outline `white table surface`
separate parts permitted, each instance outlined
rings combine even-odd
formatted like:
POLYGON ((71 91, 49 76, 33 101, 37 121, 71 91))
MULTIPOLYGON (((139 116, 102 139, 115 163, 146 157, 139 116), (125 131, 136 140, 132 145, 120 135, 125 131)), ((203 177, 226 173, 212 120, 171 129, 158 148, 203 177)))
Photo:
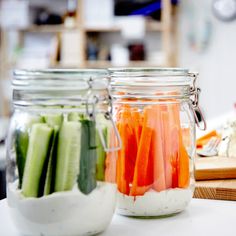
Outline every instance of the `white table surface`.
MULTIPOLYGON (((115 215, 110 226, 101 236, 157 236, 157 235, 164 236, 213 236, 236 236, 236 202, 230 201, 203 200, 197 199, 193 199, 188 208, 183 212, 174 216, 166 218, 147 220, 136 219, 115 215)), ((19 236, 10 218, 6 200, 2 200, 0 203, 0 236, 19 236)))

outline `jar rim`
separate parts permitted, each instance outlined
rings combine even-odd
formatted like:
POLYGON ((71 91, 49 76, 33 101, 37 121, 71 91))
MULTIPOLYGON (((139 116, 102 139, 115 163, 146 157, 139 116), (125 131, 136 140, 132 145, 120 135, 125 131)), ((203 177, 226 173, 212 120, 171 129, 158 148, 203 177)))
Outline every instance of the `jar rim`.
POLYGON ((67 90, 65 89, 81 90, 93 88, 100 90, 106 89, 108 85, 108 74, 107 70, 103 69, 38 69, 17 69, 13 71, 13 76, 12 83, 13 89, 24 89, 49 90, 49 89, 56 90, 67 90))
POLYGON ((101 77, 101 76, 105 77, 109 75, 108 74, 107 70, 103 69, 67 69, 69 68, 61 69, 55 69, 49 68, 51 69, 16 69, 13 71, 13 75, 16 79, 39 78, 47 78, 47 76, 53 77, 57 77, 57 78, 61 76, 63 78, 67 76, 77 76, 79 75, 84 76, 88 76, 84 78, 87 78, 93 75, 96 75, 96 77, 101 77))
POLYGON ((163 68, 159 67, 125 67, 121 68, 108 68, 108 70, 111 76, 132 76, 152 75, 156 75, 175 76, 185 76, 189 74, 190 73, 189 69, 186 68, 170 67, 163 68))
POLYGON ((195 86, 195 82, 198 74, 191 72, 187 69, 181 68, 166 68, 151 67, 147 68, 109 68, 109 74, 111 85, 114 89, 114 87, 140 88, 140 87, 145 88, 157 87, 174 86, 181 86, 179 87, 185 86, 189 87, 191 86, 195 86))

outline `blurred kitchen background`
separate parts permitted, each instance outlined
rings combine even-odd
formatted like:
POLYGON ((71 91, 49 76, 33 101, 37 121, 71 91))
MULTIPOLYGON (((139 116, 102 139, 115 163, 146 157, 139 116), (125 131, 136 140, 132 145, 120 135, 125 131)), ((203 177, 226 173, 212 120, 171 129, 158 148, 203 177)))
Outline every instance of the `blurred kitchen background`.
POLYGON ((13 68, 99 68, 128 66, 132 67, 173 67, 177 66, 189 68, 194 71, 198 71, 200 75, 198 84, 202 89, 200 100, 201 107, 207 120, 216 118, 226 114, 234 112, 234 106, 236 102, 236 75, 235 71, 236 39, 236 0, 110 0, 0 0, 0 180, 0 200, 5 194, 4 178, 5 160, 4 140, 9 118, 12 113, 10 80, 13 68))

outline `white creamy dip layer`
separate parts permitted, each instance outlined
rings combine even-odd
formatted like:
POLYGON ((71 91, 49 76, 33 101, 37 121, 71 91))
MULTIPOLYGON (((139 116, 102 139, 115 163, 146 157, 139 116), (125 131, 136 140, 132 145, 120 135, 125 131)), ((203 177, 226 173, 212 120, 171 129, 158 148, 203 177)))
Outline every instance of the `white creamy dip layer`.
POLYGON ((176 188, 174 189, 169 189, 164 191, 158 192, 154 191, 154 190, 147 192, 142 196, 132 197, 134 196, 129 196, 119 193, 118 194, 118 208, 117 212, 120 214, 132 216, 158 216, 167 215, 183 211, 189 203, 193 195, 193 188, 184 189, 176 188))
POLYGON ((85 195, 79 191, 76 186, 72 191, 54 193, 50 195, 39 198, 24 198, 19 190, 17 190, 17 183, 8 184, 8 205, 9 205, 12 217, 19 231, 25 235, 50 236, 66 236, 91 235, 105 230, 111 221, 115 209, 116 199, 116 185, 114 184, 99 182, 97 188, 92 191, 89 195, 85 195))

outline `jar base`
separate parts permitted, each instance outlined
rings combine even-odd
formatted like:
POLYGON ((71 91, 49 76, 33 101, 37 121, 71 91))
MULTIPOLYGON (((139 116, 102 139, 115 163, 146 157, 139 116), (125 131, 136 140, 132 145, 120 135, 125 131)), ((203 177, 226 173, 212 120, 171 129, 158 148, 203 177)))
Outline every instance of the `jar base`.
POLYGON ((175 216, 179 214, 183 211, 185 210, 183 210, 178 212, 162 215, 151 216, 147 216, 143 215, 145 216, 140 215, 140 216, 125 214, 120 213, 119 211, 115 213, 117 214, 124 217, 136 219, 145 219, 143 220, 147 219, 145 220, 152 219, 158 219, 167 218, 175 216))
POLYGON ((176 189, 169 189, 159 192, 154 191, 152 190, 145 193, 144 195, 135 197, 126 195, 121 193, 118 194, 118 204, 117 213, 123 215, 132 217, 153 218, 167 216, 171 215, 176 214, 184 210, 188 205, 192 198, 193 192, 192 188, 190 187, 186 189, 174 188, 176 189))
POLYGON ((158 219, 172 217, 179 214, 185 210, 186 209, 182 209, 176 212, 163 214, 151 215, 135 215, 135 214, 128 211, 121 210, 117 209, 116 212, 116 214, 121 216, 130 218, 139 219, 158 219))

